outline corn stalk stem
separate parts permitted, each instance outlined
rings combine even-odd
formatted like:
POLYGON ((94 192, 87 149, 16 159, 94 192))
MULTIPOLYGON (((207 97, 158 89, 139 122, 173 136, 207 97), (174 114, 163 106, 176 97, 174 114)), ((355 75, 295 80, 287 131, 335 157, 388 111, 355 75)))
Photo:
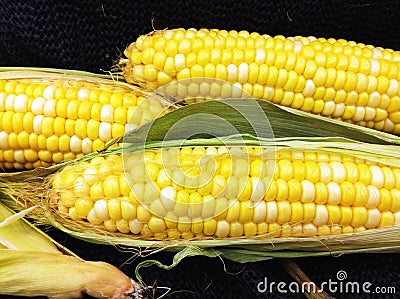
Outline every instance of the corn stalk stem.
MULTIPOLYGON (((312 281, 301 269, 293 260, 289 259, 281 259, 280 262, 282 266, 291 277, 300 285, 306 284, 309 285, 311 284, 315 285, 312 281)), ((315 289, 312 290, 304 288, 304 296, 310 299, 333 299, 336 297, 333 297, 326 293, 316 286, 315 289)))

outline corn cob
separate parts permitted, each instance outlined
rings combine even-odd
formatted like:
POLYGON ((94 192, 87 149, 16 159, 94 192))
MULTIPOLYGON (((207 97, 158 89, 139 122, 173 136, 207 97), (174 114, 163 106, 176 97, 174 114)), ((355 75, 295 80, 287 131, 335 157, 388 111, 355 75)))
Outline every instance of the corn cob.
POLYGON ((44 72, 24 73, 1 73, 0 84, 0 168, 9 169, 29 169, 41 166, 46 166, 75 158, 87 153, 102 149, 108 141, 123 135, 128 126, 132 128, 155 118, 163 109, 162 105, 158 102, 145 100, 145 95, 137 88, 121 83, 110 80, 70 75, 50 74, 44 72))
POLYGON ((209 78, 222 80, 220 84, 203 82, 182 83, 180 93, 195 97, 204 93, 213 98, 220 97, 227 98, 231 97, 250 96, 308 112, 395 134, 400 134, 400 52, 341 39, 306 37, 298 36, 294 37, 272 36, 254 33, 220 30, 173 29, 169 30, 156 31, 151 34, 141 36, 125 50, 126 59, 121 60, 124 76, 128 82, 135 82, 154 89, 172 82, 197 78, 209 78))
POLYGON ((322 151, 304 151, 292 150, 278 151, 276 157, 266 156, 261 148, 245 148, 237 149, 222 147, 190 147, 155 150, 147 150, 143 153, 133 153, 123 161, 121 155, 109 155, 105 157, 97 157, 89 161, 68 166, 53 176, 51 182, 50 203, 59 215, 74 221, 84 221, 99 229, 128 234, 145 239, 192 239, 255 236, 269 237, 308 236, 343 234, 400 224, 400 168, 380 164, 353 156, 322 151))

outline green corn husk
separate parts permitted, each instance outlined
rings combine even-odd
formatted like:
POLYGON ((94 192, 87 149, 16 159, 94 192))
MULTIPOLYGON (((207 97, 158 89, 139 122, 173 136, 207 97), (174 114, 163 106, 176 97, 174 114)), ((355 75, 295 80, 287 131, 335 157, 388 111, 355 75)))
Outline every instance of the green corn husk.
POLYGON ((351 142, 358 142, 376 144, 389 144, 400 145, 400 136, 395 135, 321 116, 312 114, 287 107, 277 105, 267 101, 242 98, 233 98, 220 100, 211 100, 185 106, 150 122, 114 141, 115 143, 123 138, 124 142, 132 144, 137 144, 148 142, 184 139, 198 139, 209 136, 198 134, 189 138, 193 132, 206 131, 216 137, 228 137, 234 135, 240 135, 245 138, 254 139, 258 138, 279 141, 302 140, 306 141, 321 140, 327 141, 334 140, 345 140, 351 142), (174 135, 170 135, 172 128, 174 135), (234 128, 228 127, 229 124, 234 128), (175 125, 179 122, 179 126, 175 125))
MULTIPOLYGON (((190 146, 261 146, 276 150, 282 150, 290 148, 301 150, 323 150, 331 153, 346 154, 377 162, 400 167, 400 152, 398 148, 400 137, 366 128, 320 117, 291 109, 279 107, 268 102, 249 99, 228 99, 220 101, 208 101, 183 107, 137 129, 123 136, 124 147, 113 148, 103 152, 90 154, 67 164, 91 159, 97 156, 116 154, 124 154, 135 150, 190 146), (219 123, 209 121, 205 116, 215 116, 223 121, 219 123), (182 121, 197 114, 200 116, 194 121, 182 121)), ((332 255, 362 252, 397 252, 400 248, 400 226, 396 226, 369 230, 365 232, 317 237, 253 238, 160 241, 144 240, 134 236, 107 232, 100 229, 93 229, 87 223, 69 220, 53 212, 48 204, 43 202, 43 197, 38 196, 33 202, 44 208, 44 214, 38 215, 39 221, 44 221, 63 231, 76 237, 94 243, 127 245, 137 248, 142 255, 160 250, 181 251, 178 259, 189 255, 220 256, 240 262, 258 261, 278 257, 294 257, 332 255)), ((41 183, 35 186, 26 182, 15 182, 10 185, 3 184, 4 192, 13 194, 10 190, 19 186, 26 192, 36 189, 41 183)), ((58 170, 53 168, 49 172, 58 170)))
POLYGON ((137 294, 138 298, 143 298, 139 291, 140 287, 114 266, 103 262, 93 262, 83 261, 74 257, 55 253, 22 250, 0 249, 0 293, 5 295, 22 296, 46 296, 49 298, 58 298, 62 299, 75 298, 81 298, 85 293, 95 298, 132 298, 133 294, 137 294))
POLYGON ((45 296, 49 298, 80 298, 85 294, 98 298, 131 298, 135 295, 139 298, 146 298, 141 286, 132 280, 115 267, 107 263, 84 261, 66 248, 57 243, 22 217, 37 207, 33 207, 16 214, 0 202, 0 294, 16 296, 45 296), (58 247, 67 254, 62 253, 58 247))
POLYGON ((48 236, 24 219, 23 217, 37 207, 31 207, 16 214, 0 202, 0 243, 5 248, 17 250, 34 251, 55 253, 62 254, 48 236))

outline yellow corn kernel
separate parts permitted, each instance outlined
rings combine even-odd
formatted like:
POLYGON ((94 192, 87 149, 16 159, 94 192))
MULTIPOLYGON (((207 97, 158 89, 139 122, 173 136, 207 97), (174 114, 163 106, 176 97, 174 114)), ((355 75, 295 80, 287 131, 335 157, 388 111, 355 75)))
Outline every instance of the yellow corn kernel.
POLYGON ((77 199, 75 203, 75 209, 78 216, 86 218, 93 207, 93 201, 89 198, 80 198, 82 199, 77 199))
POLYGON ((391 211, 386 211, 381 214, 381 218, 378 227, 380 227, 393 226, 394 224, 395 219, 393 213, 389 212, 391 211))

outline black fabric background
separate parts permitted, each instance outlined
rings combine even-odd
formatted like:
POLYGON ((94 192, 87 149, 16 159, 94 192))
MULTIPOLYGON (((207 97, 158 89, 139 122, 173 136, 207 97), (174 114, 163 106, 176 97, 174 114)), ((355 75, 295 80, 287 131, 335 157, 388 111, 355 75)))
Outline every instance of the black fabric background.
MULTIPOLYGON (((141 34, 146 34, 154 28, 159 29, 179 27, 201 27, 255 31, 272 35, 281 34, 287 36, 295 35, 342 38, 394 49, 400 49, 399 17, 400 13, 400 1, 305 1, 257 1, 253 0, 243 1, 119 1, 115 0, 101 1, 22 1, 0 0, 0 66, 30 66, 75 69, 97 72, 108 71, 118 59, 126 46, 141 34)), ((302 298, 302 295, 271 293, 259 294, 256 287, 257 283, 267 277, 269 281, 283 281, 289 283, 293 280, 282 268, 277 259, 258 263, 240 264, 218 259, 194 257, 187 259, 170 271, 161 270, 154 266, 140 271, 146 284, 171 287, 174 292, 168 298, 302 298)), ((349 255, 314 258, 301 258, 295 260, 309 276, 317 283, 336 278, 337 271, 344 270, 348 275, 348 281, 371 282, 375 286, 396 286, 397 295, 332 293, 336 298, 400 298, 400 271, 399 254, 354 254, 349 255)), ((143 259, 134 260, 131 264, 122 265, 131 255, 113 247, 90 244, 73 238, 51 229, 49 233, 59 241, 86 259, 107 261, 121 268, 124 272, 133 277, 135 265, 143 259)), ((172 261, 172 253, 162 253, 152 256, 168 264, 172 261)))
POLYGON ((87 70, 97 72, 101 70, 109 70, 113 63, 128 44, 136 39, 138 35, 150 32, 153 26, 157 29, 180 27, 201 27, 255 31, 272 35, 282 34, 288 36, 297 35, 342 38, 385 47, 400 49, 399 21, 400 1, 353 1, 306 0, 258 1, 253 0, 241 1, 200 1, 196 0, 176 1, 132 1, 118 0, 98 1, 80 1, 76 0, 64 1, 51 0, 47 1, 34 0, 25 1, 2 0, 0 6, 0 65, 44 66, 87 70))

